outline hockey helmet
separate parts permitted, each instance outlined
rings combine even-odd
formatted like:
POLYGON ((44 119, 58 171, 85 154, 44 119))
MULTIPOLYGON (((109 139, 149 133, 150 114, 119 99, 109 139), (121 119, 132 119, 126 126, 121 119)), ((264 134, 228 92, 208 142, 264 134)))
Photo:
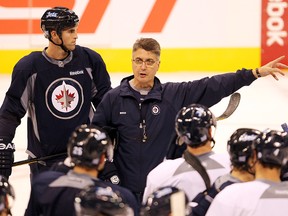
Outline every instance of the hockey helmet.
POLYGON ((213 141, 213 133, 210 132, 210 129, 216 129, 217 124, 215 116, 213 114, 206 106, 198 104, 192 104, 182 108, 178 113, 176 117, 175 126, 176 132, 179 137, 188 145, 192 147, 196 147, 200 146, 204 144, 209 140, 213 141))
POLYGON ((71 162, 75 165, 80 165, 88 167, 94 167, 99 165, 101 156, 104 154, 106 155, 107 159, 111 161, 113 157, 113 150, 112 143, 110 139, 105 130, 104 130, 97 126, 93 125, 89 125, 83 124, 75 129, 70 138, 68 142, 68 146, 67 148, 68 152, 68 156, 71 158, 71 162))
POLYGON ((231 135, 227 143, 227 149, 230 156, 230 160, 233 166, 238 167, 244 167, 248 168, 248 159, 252 157, 253 154, 252 143, 261 132, 258 130, 250 128, 239 128, 231 135))
POLYGON ((41 18, 41 28, 44 33, 44 36, 49 39, 50 39, 51 35, 50 34, 52 30, 55 30, 60 37, 61 35, 61 31, 70 28, 74 27, 78 24, 79 20, 78 16, 75 13, 75 12, 65 7, 55 7, 45 11, 45 12, 41 18))
POLYGON ((287 132, 285 132, 274 130, 273 130, 268 129, 263 132, 255 139, 253 143, 253 147, 256 151, 257 159, 263 164, 282 167, 286 165, 288 160, 288 136, 287 132))
MULTIPOLYGON (((181 190, 176 187, 172 186, 164 186, 159 188, 150 195, 148 196, 147 201, 141 208, 140 213, 141 216, 145 216, 164 215, 170 215, 172 211, 172 196, 176 194, 177 193, 182 193, 184 196, 184 200, 185 204, 184 209, 185 207, 185 215, 191 215, 191 209, 189 205, 189 201, 187 196, 184 191, 181 190)), ((176 201, 179 202, 179 200, 176 201)))
POLYGON ((10 210, 14 203, 15 195, 14 189, 13 189, 12 185, 8 182, 7 178, 1 175, 0 176, 0 215, 4 211, 8 213, 8 215, 12 215, 11 214, 10 210))
POLYGON ((119 191, 113 191, 112 187, 94 186, 89 186, 81 191, 75 198, 74 204, 76 213, 77 216, 83 216, 81 215, 90 216, 98 215, 115 216, 133 216, 134 212, 129 205, 124 202, 122 197, 119 191))

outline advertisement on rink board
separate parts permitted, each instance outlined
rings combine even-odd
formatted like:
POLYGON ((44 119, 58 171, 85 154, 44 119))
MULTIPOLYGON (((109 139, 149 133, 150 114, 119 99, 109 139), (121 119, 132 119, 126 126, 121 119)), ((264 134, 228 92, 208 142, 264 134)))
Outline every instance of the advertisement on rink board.
POLYGON ((244 66, 248 68, 258 67, 260 63, 283 54, 287 41, 287 32, 284 20, 287 20, 287 0, 241 0, 200 0, 196 1, 186 0, 73 0, 24 0, 10 1, 0 0, 0 40, 2 41, 0 49, 0 56, 7 64, 0 64, 0 73, 11 71, 13 66, 23 55, 35 50, 42 50, 48 43, 40 30, 40 18, 46 9, 56 6, 64 6, 70 8, 76 12, 80 19, 77 44, 87 46, 98 51, 103 57, 110 71, 131 71, 131 48, 136 39, 142 37, 152 37, 158 40, 162 47, 162 63, 159 71, 168 71, 228 71, 235 70, 244 66), (248 4, 250 9, 246 10, 248 4))
POLYGON ((270 61, 271 59, 276 58, 280 55, 287 55, 288 41, 288 33, 287 35, 288 27, 288 13, 287 9, 288 5, 288 0, 262 0, 262 13, 261 44, 261 64, 264 64, 270 61))

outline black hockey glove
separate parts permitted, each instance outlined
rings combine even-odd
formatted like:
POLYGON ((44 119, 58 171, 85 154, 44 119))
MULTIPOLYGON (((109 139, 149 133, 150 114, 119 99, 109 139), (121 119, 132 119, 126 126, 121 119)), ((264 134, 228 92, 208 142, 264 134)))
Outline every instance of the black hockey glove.
POLYGON ((120 185, 120 180, 119 176, 118 171, 114 163, 106 160, 104 170, 102 170, 99 174, 98 178, 105 181, 112 182, 110 183, 114 184, 120 185))
POLYGON ((0 175, 2 175, 6 177, 8 179, 11 174, 12 170, 12 166, 14 161, 14 154, 15 148, 13 143, 3 138, 0 138, 0 175))

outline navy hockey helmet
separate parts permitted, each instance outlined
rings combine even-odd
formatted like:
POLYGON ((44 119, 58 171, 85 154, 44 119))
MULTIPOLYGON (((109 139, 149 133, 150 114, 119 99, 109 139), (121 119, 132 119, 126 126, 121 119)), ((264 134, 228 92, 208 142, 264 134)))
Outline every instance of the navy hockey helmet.
POLYGON ((198 104, 192 104, 182 108, 178 113, 176 117, 175 126, 176 132, 179 137, 188 145, 192 147, 196 147, 200 146, 204 144, 210 140, 214 142, 213 133, 209 129, 216 129, 217 124, 215 116, 213 114, 206 106, 198 104))
POLYGON ((15 193, 13 188, 11 184, 8 181, 6 177, 0 175, 0 211, 0 215, 2 215, 1 213, 3 212, 7 212, 7 215, 11 215, 11 214, 10 210, 13 205, 15 197, 15 193))
POLYGON ((150 195, 148 196, 147 201, 146 203, 142 205, 140 212, 140 215, 143 216, 165 215, 170 215, 172 211, 172 204, 171 199, 172 201, 172 196, 178 193, 182 193, 184 196, 185 204, 184 209, 185 207, 185 215, 190 215, 191 213, 191 209, 189 205, 189 201, 187 196, 184 191, 181 190, 176 187, 172 186, 164 186, 159 188, 150 195))
POLYGON ((287 132, 284 132, 275 130, 271 130, 267 129, 267 130, 263 132, 257 137, 253 143, 253 147, 256 151, 257 158, 262 164, 267 165, 277 166, 281 167, 286 165, 288 160, 288 136, 287 132))
POLYGON ((82 215, 89 216, 99 215, 112 216, 133 216, 134 212, 130 206, 124 202, 122 197, 119 191, 114 190, 110 187, 94 186, 89 186, 81 191, 75 198, 74 204, 76 213, 77 216, 84 216, 82 215))
POLYGON ((65 7, 55 7, 45 11, 45 12, 41 18, 41 28, 44 33, 44 36, 49 39, 50 39, 51 35, 50 34, 52 30, 55 30, 60 37, 61 35, 62 30, 66 30, 65 29, 74 27, 78 24, 79 20, 78 16, 75 13, 75 12, 65 7))
POLYGON ((113 157, 113 149, 111 140, 107 134, 106 131, 97 126, 93 125, 89 125, 83 124, 75 129, 71 136, 69 140, 67 149, 68 151, 68 155, 71 159, 72 164, 79 165, 92 168, 99 165, 101 157, 104 153, 106 155, 107 159, 111 161, 113 157))
POLYGON ((253 153, 252 144, 256 137, 262 133, 258 130, 250 128, 239 128, 231 135, 227 143, 227 149, 230 156, 230 160, 233 166, 238 167, 244 167, 249 168, 247 167, 248 163, 248 159, 252 157, 253 153))

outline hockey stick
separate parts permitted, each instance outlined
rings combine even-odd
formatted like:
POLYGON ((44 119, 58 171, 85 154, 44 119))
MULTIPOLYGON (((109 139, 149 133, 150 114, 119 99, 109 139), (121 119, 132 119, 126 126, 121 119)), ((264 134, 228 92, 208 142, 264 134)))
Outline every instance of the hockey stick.
MULTIPOLYGON (((47 160, 62 156, 67 155, 67 152, 62 152, 64 153, 60 153, 52 155, 42 157, 38 158, 31 158, 29 159, 16 162, 14 162, 11 167, 18 166, 26 164, 39 163, 46 161, 44 160, 47 160)), ((112 127, 107 126, 103 126, 105 127, 102 127, 108 134, 111 139, 115 149, 116 149, 117 146, 116 145, 118 141, 118 134, 116 129, 112 127)))
POLYGON ((229 101, 228 105, 226 109, 220 116, 216 117, 216 119, 217 121, 226 119, 232 115, 237 108, 240 102, 241 97, 240 93, 236 92, 232 94, 229 101))
POLYGON ((16 162, 13 163, 12 166, 13 167, 22 165, 27 164, 38 163, 36 162, 44 161, 50 159, 51 159, 62 156, 67 155, 67 152, 62 152, 64 153, 60 153, 52 155, 42 157, 38 158, 33 158, 29 159, 16 162))

